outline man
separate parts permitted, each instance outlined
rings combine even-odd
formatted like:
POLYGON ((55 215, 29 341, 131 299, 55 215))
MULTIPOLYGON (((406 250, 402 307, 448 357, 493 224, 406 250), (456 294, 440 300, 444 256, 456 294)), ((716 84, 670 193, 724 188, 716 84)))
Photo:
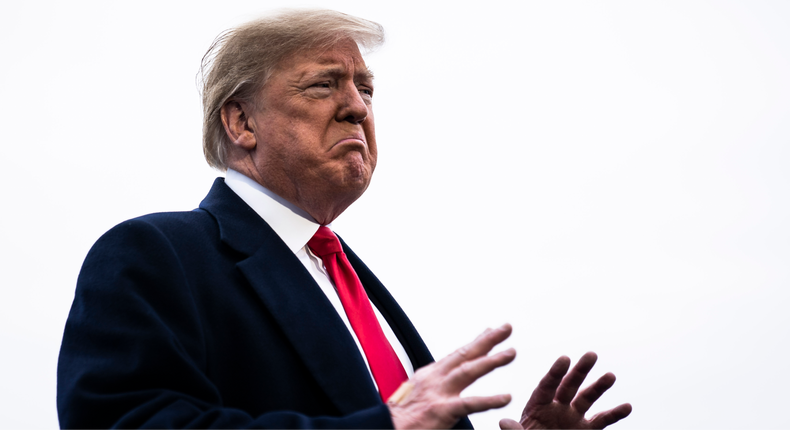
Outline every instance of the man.
MULTIPOLYGON (((203 66, 210 68, 204 84, 204 150, 209 164, 228 173, 216 181, 199 208, 191 212, 152 214, 119 224, 97 241, 85 261, 65 331, 58 371, 58 409, 62 427, 335 428, 428 428, 469 427, 468 414, 506 405, 510 395, 461 399, 460 392, 480 377, 514 360, 513 349, 487 355, 510 334, 510 325, 486 331, 471 343, 436 363, 400 307, 358 257, 326 227, 365 191, 376 165, 377 155, 372 107, 373 81, 357 46, 374 47, 382 41, 382 30, 377 24, 331 11, 294 11, 250 23, 220 37, 208 53, 203 66)), ((615 380, 609 373, 577 395, 577 391, 596 358, 590 352, 568 373, 569 359, 560 357, 533 394, 521 422, 502 420, 504 429, 526 426, 603 427, 628 415, 631 406, 625 404, 587 421, 583 413, 615 380)))

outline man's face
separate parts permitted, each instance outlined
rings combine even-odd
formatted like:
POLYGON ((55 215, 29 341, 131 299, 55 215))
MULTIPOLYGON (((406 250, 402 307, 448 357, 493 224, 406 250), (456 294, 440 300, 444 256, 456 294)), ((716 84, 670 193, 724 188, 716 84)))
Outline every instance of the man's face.
POLYGON ((327 50, 308 50, 291 55, 280 63, 263 88, 249 118, 255 132, 257 146, 251 155, 264 186, 295 203, 323 204, 321 202, 304 202, 309 199, 349 200, 348 205, 361 195, 369 184, 377 159, 372 103, 373 82, 355 42, 349 40, 338 44, 327 50))

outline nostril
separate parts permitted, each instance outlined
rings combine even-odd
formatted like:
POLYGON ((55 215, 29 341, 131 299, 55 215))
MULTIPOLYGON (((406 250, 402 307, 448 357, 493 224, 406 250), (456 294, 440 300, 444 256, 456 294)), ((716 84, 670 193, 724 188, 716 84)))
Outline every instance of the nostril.
POLYGON ((359 124, 363 122, 366 118, 365 116, 359 117, 353 115, 349 115, 343 119, 343 121, 352 123, 353 124, 359 124))

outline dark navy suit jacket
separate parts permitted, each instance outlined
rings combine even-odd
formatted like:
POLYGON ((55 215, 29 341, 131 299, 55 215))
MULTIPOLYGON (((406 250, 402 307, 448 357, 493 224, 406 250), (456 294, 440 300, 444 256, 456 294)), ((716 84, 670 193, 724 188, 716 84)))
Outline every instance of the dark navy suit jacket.
MULTIPOLYGON (((66 327, 59 360, 57 400, 60 423, 63 428, 151 427, 156 428, 392 428, 391 415, 376 391, 359 351, 340 317, 305 268, 268 225, 219 178, 198 209, 190 212, 151 214, 119 224, 98 240, 84 262, 66 327)), ((397 303, 361 260, 344 243, 344 249, 373 302, 382 313, 405 348, 415 369, 434 361, 420 337, 397 303)), ((467 418, 458 425, 470 428, 467 418)))

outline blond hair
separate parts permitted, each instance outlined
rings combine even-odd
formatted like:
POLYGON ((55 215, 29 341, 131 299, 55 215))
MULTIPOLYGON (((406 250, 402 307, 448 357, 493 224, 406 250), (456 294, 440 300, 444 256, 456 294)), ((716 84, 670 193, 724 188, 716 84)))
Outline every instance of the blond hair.
POLYGON ((255 97, 280 61, 299 50, 329 47, 345 39, 352 39, 368 52, 382 44, 384 39, 383 28, 377 23, 330 10, 285 10, 275 15, 259 19, 226 31, 219 35, 203 57, 199 76, 202 80, 203 122, 203 145, 204 155, 209 165, 223 171, 227 169, 227 151, 231 144, 221 120, 221 108, 231 99, 255 104, 255 97))

